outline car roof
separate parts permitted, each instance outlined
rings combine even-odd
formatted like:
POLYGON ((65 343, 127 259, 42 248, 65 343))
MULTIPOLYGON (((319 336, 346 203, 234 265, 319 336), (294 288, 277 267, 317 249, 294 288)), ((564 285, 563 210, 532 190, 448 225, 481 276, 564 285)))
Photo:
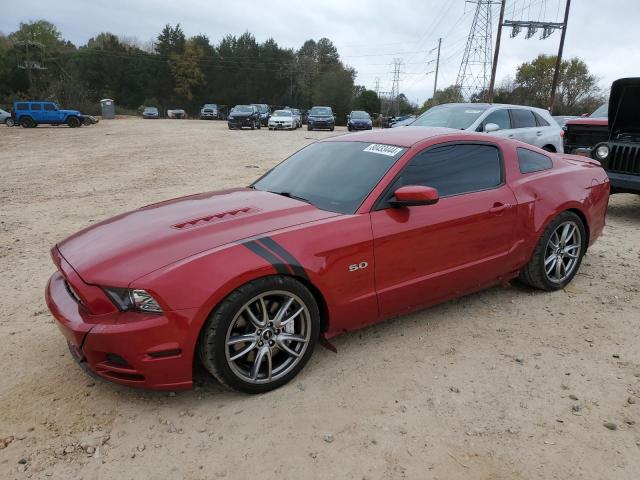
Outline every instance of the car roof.
POLYGON ((438 127, 405 127, 399 128, 367 131, 346 135, 327 138, 321 141, 349 141, 356 142, 377 143, 400 146, 408 148, 419 142, 433 137, 452 134, 460 134, 462 130, 438 127))
POLYGON ((459 103, 449 103, 437 105, 435 106, 465 106, 469 107, 470 106, 483 109, 496 108, 496 107, 505 108, 518 108, 529 109, 548 113, 548 111, 542 108, 532 106, 512 104, 492 103, 480 103, 464 102, 459 103))

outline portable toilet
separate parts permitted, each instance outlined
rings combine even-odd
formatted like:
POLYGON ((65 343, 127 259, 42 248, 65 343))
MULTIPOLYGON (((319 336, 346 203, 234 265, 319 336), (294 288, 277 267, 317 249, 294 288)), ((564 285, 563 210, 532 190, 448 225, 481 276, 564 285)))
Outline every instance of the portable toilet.
POLYGON ((103 99, 100 101, 101 105, 102 119, 115 119, 115 105, 114 100, 110 99, 103 99))

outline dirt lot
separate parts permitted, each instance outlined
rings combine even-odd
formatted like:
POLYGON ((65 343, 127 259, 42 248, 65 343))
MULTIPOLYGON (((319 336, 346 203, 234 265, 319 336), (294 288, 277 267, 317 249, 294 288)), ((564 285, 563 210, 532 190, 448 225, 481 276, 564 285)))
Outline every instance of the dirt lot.
POLYGON ((309 364, 294 382, 270 394, 252 397, 224 391, 202 372, 193 391, 174 394, 139 391, 89 379, 74 363, 44 304, 43 289, 53 267, 48 251, 54 243, 84 226, 123 211, 171 197, 248 183, 288 154, 329 133, 311 132, 228 131, 223 122, 115 120, 84 128, 0 129, 0 252, 1 266, 0 364, 0 478, 121 479, 301 478, 336 479, 636 479, 640 477, 640 240, 640 196, 622 195, 612 197, 606 233, 586 255, 581 271, 569 288, 552 294, 536 292, 516 284, 483 292, 336 339, 337 355, 319 347, 309 364))

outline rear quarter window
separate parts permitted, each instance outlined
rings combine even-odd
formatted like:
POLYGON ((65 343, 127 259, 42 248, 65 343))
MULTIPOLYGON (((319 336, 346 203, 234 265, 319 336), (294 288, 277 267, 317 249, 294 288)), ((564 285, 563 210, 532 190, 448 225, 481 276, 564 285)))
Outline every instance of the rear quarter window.
POLYGON ((535 118, 538 126, 550 126, 549 122, 542 117, 541 115, 536 112, 533 112, 535 118))
POLYGON ((553 164, 552 160, 548 156, 523 148, 517 148, 517 154, 520 172, 524 174, 547 170, 552 168, 553 164))

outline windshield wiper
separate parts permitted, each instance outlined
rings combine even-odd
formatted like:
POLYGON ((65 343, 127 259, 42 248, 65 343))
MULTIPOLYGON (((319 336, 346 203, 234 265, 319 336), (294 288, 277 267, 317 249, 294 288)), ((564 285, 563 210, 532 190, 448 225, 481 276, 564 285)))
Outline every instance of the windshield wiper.
POLYGON ((290 192, 283 191, 279 192, 271 191, 269 192, 272 193, 280 195, 297 200, 302 201, 306 203, 311 204, 311 201, 303 197, 295 195, 290 192))

